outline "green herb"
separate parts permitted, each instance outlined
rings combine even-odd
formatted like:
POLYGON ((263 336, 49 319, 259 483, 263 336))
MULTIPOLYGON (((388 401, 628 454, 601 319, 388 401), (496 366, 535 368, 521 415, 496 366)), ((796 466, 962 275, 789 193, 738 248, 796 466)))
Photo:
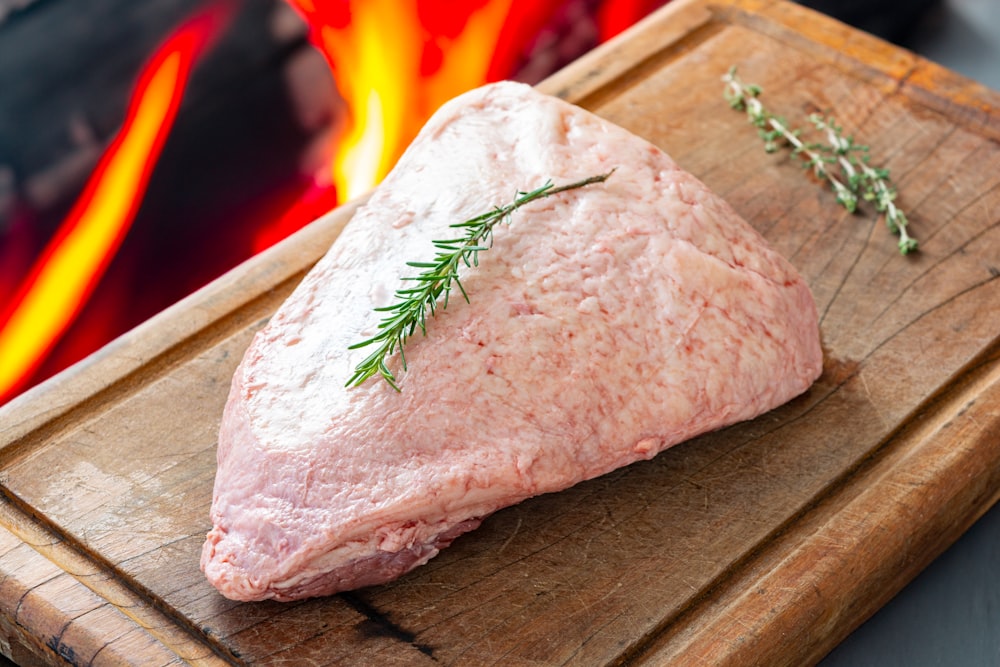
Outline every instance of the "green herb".
POLYGON ((431 262, 407 262, 407 266, 422 270, 418 275, 402 278, 415 286, 398 289, 395 293, 396 302, 392 305, 376 308, 377 312, 388 313, 378 325, 378 332, 371 338, 349 346, 350 350, 377 344, 375 351, 357 365, 346 386, 355 387, 378 374, 395 390, 400 391, 395 377, 386 364, 386 359, 399 349, 403 371, 407 368, 403 347, 406 341, 419 328, 425 336, 427 314, 435 315, 439 298, 444 295, 440 308, 447 308, 452 287, 456 286, 467 303, 469 298, 458 277, 458 270, 462 264, 470 268, 479 265, 479 253, 492 248, 494 227, 501 222, 509 225, 514 211, 530 202, 570 190, 606 181, 613 171, 557 187, 550 181, 541 187, 529 192, 518 192, 513 202, 451 226, 464 232, 461 237, 432 241, 437 253, 431 262))
POLYGON ((809 119, 815 129, 823 134, 827 143, 803 141, 801 130, 791 128, 783 119, 770 113, 758 99, 762 91, 760 86, 743 83, 737 75, 736 67, 732 67, 722 80, 726 83, 724 96, 732 108, 746 112, 749 121, 757 127, 767 152, 775 152, 783 142, 792 147, 792 153, 800 157, 804 167, 831 184, 837 199, 851 214, 857 210, 859 199, 872 202, 878 212, 885 214, 889 231, 899 236, 898 245, 900 252, 905 255, 918 250, 918 241, 907 233, 907 216, 895 205, 896 191, 890 180, 888 170, 869 166, 869 147, 855 143, 853 137, 843 137, 843 129, 831 118, 815 114, 810 115, 809 119))

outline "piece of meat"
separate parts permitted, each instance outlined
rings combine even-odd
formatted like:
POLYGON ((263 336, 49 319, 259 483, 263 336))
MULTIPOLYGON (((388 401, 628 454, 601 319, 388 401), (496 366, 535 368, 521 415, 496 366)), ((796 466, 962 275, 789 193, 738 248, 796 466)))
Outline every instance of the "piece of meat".
POLYGON ((799 274, 726 204, 656 147, 593 114, 509 81, 477 89, 446 104, 432 119, 329 251, 256 337, 236 372, 221 426, 211 529, 202 556, 203 571, 224 596, 240 600, 291 600, 386 582, 425 562, 492 512, 537 494, 556 491, 654 454, 695 435, 761 414, 806 390, 822 370, 815 302, 799 274), (513 200, 516 191, 569 182, 617 168, 610 180, 534 202, 516 212, 509 227, 500 226, 479 267, 461 273, 471 304, 457 297, 406 344, 407 372, 392 358, 401 393, 377 377, 351 390, 343 386, 370 348, 348 352, 347 346, 371 336, 381 316, 371 309, 391 303, 409 260, 430 261, 433 240, 457 236, 448 226, 513 200))

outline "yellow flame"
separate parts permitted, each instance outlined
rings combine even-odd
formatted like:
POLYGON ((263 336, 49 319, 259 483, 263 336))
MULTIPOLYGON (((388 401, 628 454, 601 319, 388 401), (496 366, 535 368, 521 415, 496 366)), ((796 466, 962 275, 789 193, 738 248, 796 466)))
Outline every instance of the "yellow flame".
POLYGON ((334 163, 333 174, 338 193, 342 193, 342 199, 349 200, 363 194, 375 186, 382 175, 381 158, 385 154, 384 145, 382 104, 378 93, 373 90, 369 92, 365 114, 358 114, 351 131, 344 137, 340 153, 334 163))
POLYGON ((43 263, 30 288, 0 333, 0 397, 22 380, 76 315, 94 280, 119 241, 124 227, 128 225, 134 212, 135 200, 148 171, 145 167, 159 139, 165 119, 170 112, 181 73, 181 55, 175 52, 168 55, 159 64, 142 94, 127 132, 123 131, 116 146, 106 155, 102 170, 95 175, 89 197, 68 230, 42 258, 43 263))
POLYGON ((368 191, 387 173, 395 157, 392 152, 399 141, 407 113, 413 113, 416 105, 416 86, 421 44, 416 28, 419 24, 414 3, 391 0, 369 0, 352 3, 350 25, 345 29, 332 29, 325 25, 321 31, 322 49, 332 63, 337 63, 337 86, 352 112, 349 128, 342 138, 333 167, 333 178, 340 199, 347 200, 368 191))
POLYGON ((374 187, 387 173, 430 115, 448 99, 484 83, 503 23, 509 12, 513 0, 492 0, 473 12, 459 35, 440 44, 444 53, 440 69, 430 75, 421 75, 420 68, 426 34, 420 20, 416 0, 356 0, 350 3, 350 19, 346 26, 333 27, 320 8, 307 0, 291 0, 312 24, 317 44, 333 67, 338 88, 351 112, 348 128, 341 138, 333 159, 332 176, 340 200, 355 198, 374 187))

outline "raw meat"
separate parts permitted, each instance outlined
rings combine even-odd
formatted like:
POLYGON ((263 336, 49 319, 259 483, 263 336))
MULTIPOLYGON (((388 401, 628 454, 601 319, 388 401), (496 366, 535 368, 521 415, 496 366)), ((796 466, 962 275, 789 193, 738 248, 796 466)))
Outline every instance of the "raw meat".
POLYGON ((761 414, 805 391, 820 373, 822 360, 814 301, 800 275, 725 203, 656 147, 597 116, 521 85, 507 82, 476 89, 442 107, 341 236, 254 340, 235 375, 221 425, 211 529, 202 556, 203 571, 224 596, 239 600, 290 600, 387 582, 425 562, 492 512, 530 497, 558 490, 655 454, 695 435, 761 414), (343 385, 368 350, 347 351, 347 346, 372 335, 379 317, 371 308, 389 303, 409 260, 430 260, 432 239, 455 237, 447 226, 511 201, 518 190, 569 182, 618 168, 608 181, 534 202, 516 212, 509 227, 497 227, 494 248, 481 256, 481 266, 461 274, 472 304, 457 298, 406 346, 407 372, 393 359, 402 392, 375 378, 352 390, 343 385))

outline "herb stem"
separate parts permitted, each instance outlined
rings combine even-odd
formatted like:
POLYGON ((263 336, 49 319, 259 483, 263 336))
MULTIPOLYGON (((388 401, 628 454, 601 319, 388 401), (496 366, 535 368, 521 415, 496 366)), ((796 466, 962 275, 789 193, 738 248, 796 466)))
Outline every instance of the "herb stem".
POLYGON ((906 215, 895 205, 896 192, 889 182, 888 170, 870 167, 867 146, 856 145, 851 137, 843 137, 841 128, 831 119, 825 119, 815 113, 809 118, 818 130, 824 131, 841 167, 849 176, 849 182, 853 183, 864 199, 873 202, 877 211, 885 214, 887 225, 891 232, 899 236, 898 247, 903 255, 918 250, 918 241, 908 234, 906 215), (860 159, 853 153, 861 153, 860 159), (860 169, 860 174, 855 170, 855 166, 860 169))
POLYGON ((898 248, 904 255, 918 250, 918 241, 907 233, 907 218, 895 203, 896 192, 890 183, 888 170, 871 167, 869 163, 868 147, 854 143, 853 137, 844 137, 841 128, 831 119, 813 113, 809 118, 815 128, 825 134, 828 143, 806 142, 800 138, 801 132, 790 128, 785 121, 768 112, 758 98, 763 91, 758 85, 742 83, 734 67, 722 78, 726 85, 724 96, 732 108, 745 111, 749 121, 758 128, 767 152, 775 152, 781 140, 790 145, 794 154, 802 156, 803 165, 819 178, 828 181, 834 190, 837 201, 851 213, 856 212, 860 197, 873 203, 877 211, 885 214, 887 225, 891 233, 899 235, 898 248), (834 165, 841 167, 841 177, 829 168, 834 165))
POLYGON ((377 348, 356 366, 353 374, 344 386, 357 387, 373 376, 380 375, 395 391, 401 391, 396 378, 385 361, 398 349, 403 370, 407 369, 403 347, 408 338, 414 334, 418 327, 425 336, 427 315, 435 316, 437 307, 446 309, 453 286, 457 287, 467 303, 469 298, 457 275, 460 266, 473 267, 479 264, 479 253, 493 247, 493 227, 502 222, 509 225, 514 211, 531 202, 571 190, 606 181, 615 170, 610 171, 556 187, 551 181, 530 192, 519 192, 512 203, 493 209, 463 222, 452 224, 450 228, 464 230, 464 236, 431 242, 437 251, 432 262, 406 262, 407 266, 423 270, 417 275, 402 278, 408 284, 417 283, 412 287, 404 287, 397 290, 394 296, 397 301, 391 305, 377 308, 377 312, 389 313, 379 322, 377 333, 372 337, 349 346, 349 351, 375 344, 377 348), (439 307, 438 300, 443 294, 444 298, 439 307))

